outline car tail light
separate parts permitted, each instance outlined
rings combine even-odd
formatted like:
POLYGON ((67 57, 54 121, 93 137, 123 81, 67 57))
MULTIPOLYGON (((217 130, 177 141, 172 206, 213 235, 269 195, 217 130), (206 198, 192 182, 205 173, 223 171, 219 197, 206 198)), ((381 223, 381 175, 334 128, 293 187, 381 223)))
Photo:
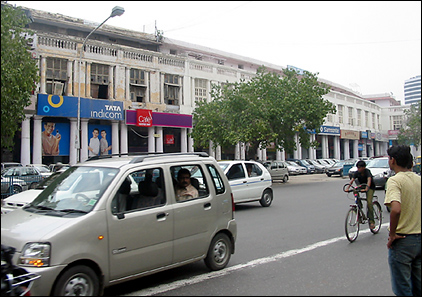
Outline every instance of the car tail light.
POLYGON ((234 216, 235 206, 233 194, 232 192, 231 194, 232 208, 232 212, 234 216))

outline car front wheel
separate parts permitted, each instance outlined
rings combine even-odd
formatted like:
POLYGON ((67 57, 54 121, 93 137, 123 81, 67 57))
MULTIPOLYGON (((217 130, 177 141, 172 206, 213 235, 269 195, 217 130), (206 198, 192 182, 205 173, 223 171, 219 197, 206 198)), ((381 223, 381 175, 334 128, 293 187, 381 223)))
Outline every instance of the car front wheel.
POLYGON ((271 204, 273 199, 273 195, 271 191, 272 190, 267 189, 263 192, 262 197, 259 202, 260 202, 261 206, 265 207, 269 207, 271 204))
POLYGON ((79 265, 72 267, 63 273, 60 277, 53 291, 53 296, 98 296, 100 291, 99 278, 92 269, 86 266, 79 265))

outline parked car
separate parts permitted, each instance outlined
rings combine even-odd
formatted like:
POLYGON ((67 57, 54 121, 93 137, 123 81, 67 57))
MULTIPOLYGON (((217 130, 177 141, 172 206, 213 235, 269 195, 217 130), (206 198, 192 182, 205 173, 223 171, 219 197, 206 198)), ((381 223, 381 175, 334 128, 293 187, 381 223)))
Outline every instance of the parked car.
POLYGON ((388 157, 378 157, 380 158, 375 158, 371 160, 370 161, 367 165, 366 168, 370 170, 372 175, 373 175, 373 178, 376 188, 379 188, 384 189, 387 180, 390 174, 389 172, 390 170, 388 162, 388 157))
POLYGON ((315 166, 307 162, 306 160, 302 159, 289 159, 287 160, 292 161, 296 163, 301 166, 305 167, 307 169, 307 173, 310 174, 316 173, 315 172, 315 166))
POLYGON ((289 175, 307 174, 307 168, 303 166, 298 165, 298 164, 293 161, 286 161, 287 167, 288 167, 289 175))
POLYGON ((31 202, 50 184, 64 171, 60 171, 51 174, 51 175, 40 182, 35 188, 19 192, 2 200, 1 211, 1 215, 6 214, 18 208, 20 208, 31 202))
POLYGON ((50 164, 48 167, 51 172, 54 172, 59 170, 63 168, 67 169, 68 168, 71 166, 68 164, 64 164, 60 162, 58 162, 54 164, 50 164))
MULTIPOLYGON (((356 160, 356 161, 353 166, 349 171, 348 173, 349 179, 352 179, 353 175, 357 170, 357 165, 356 167, 357 161, 358 163, 361 159, 360 160, 356 160)), ((366 161, 365 162, 367 166, 370 161, 370 159, 366 159, 362 161, 366 161)))
POLYGON ((16 162, 1 162, 1 172, 2 174, 4 170, 9 168, 12 167, 20 167, 24 166, 20 163, 16 162))
POLYGON ((28 164, 27 167, 32 167, 37 169, 41 174, 44 178, 49 177, 53 172, 50 171, 48 166, 43 164, 28 164))
POLYGON ((288 181, 289 177, 289 173, 287 165, 284 161, 269 161, 262 163, 269 172, 272 178, 272 180, 281 180, 285 183, 288 181))
POLYGON ((262 164, 254 161, 248 161, 237 160, 233 161, 220 161, 218 162, 224 173, 227 177, 233 193, 234 202, 235 204, 248 202, 259 201, 263 207, 267 207, 271 205, 273 198, 272 182, 270 173, 268 171, 262 164))
POLYGON ((309 164, 314 166, 315 168, 315 173, 325 173, 326 171, 326 166, 322 165, 318 162, 314 160, 308 159, 306 159, 306 160, 309 164))
POLYGON ((16 177, 7 177, 1 176, 1 196, 2 200, 6 197, 28 190, 28 184, 23 180, 16 177))
POLYGON ((234 206, 230 184, 215 159, 204 153, 177 153, 171 154, 132 156, 110 156, 77 164, 62 173, 29 204, 2 216, 1 244, 17 247, 16 263, 30 272, 42 275, 31 287, 31 296, 53 296, 74 295, 97 296, 102 293, 105 287, 131 280, 150 274, 202 260, 210 270, 219 270, 226 267, 235 249, 237 227, 233 212, 234 206), (199 197, 177 202, 173 181, 176 177, 172 174, 181 168, 200 171, 204 190, 199 192, 199 197), (131 177, 152 175, 157 172, 155 181, 149 180, 146 184, 144 179, 134 187, 131 177))
POLYGON ((28 184, 29 188, 35 188, 37 184, 47 176, 39 171, 39 169, 35 167, 13 167, 6 169, 2 174, 2 176, 7 177, 15 177, 23 180, 28 184))
POLYGON ((352 165, 354 164, 354 160, 342 160, 335 163, 335 164, 328 168, 328 170, 326 173, 327 176, 330 177, 334 175, 339 175, 337 176, 343 177, 343 166, 346 165, 352 165))

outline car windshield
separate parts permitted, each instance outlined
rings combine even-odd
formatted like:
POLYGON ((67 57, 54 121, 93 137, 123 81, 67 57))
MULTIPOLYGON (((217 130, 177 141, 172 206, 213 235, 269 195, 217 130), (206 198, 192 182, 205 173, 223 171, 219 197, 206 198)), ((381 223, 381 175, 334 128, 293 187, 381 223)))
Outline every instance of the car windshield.
POLYGON ((40 194, 32 203, 25 207, 25 210, 37 212, 43 211, 52 212, 50 211, 60 212, 65 214, 70 213, 86 213, 91 211, 108 187, 118 172, 118 169, 109 168, 87 167, 77 167, 75 166, 58 175, 40 194))
POLYGON ((220 167, 221 167, 223 171, 229 166, 229 163, 219 163, 221 162, 218 163, 220 167))
POLYGON ((373 159, 368 163, 366 167, 369 168, 389 168, 388 159, 389 158, 385 158, 381 159, 373 159))

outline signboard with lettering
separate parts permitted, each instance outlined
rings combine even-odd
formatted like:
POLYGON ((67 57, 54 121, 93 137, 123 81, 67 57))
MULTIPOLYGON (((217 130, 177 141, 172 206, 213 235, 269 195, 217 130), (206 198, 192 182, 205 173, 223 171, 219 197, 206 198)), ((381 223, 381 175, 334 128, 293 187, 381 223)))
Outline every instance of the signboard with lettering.
POLYGON ((320 126, 320 129, 318 134, 327 135, 340 135, 340 127, 328 126, 320 126))
POLYGON ((141 109, 137 109, 137 118, 136 125, 140 127, 151 127, 152 125, 152 110, 141 109))
POLYGON ((340 138, 345 139, 358 140, 359 138, 359 131, 345 130, 341 130, 341 133, 340 138))
MULTIPOLYGON (((124 120, 123 103, 122 101, 116 101, 97 99, 80 98, 80 117, 83 118, 99 119, 104 120, 117 120, 121 121, 124 120)), ((37 111, 37 115, 45 116, 66 117, 78 117, 78 98, 71 96, 62 96, 56 95, 38 94, 37 111)))

